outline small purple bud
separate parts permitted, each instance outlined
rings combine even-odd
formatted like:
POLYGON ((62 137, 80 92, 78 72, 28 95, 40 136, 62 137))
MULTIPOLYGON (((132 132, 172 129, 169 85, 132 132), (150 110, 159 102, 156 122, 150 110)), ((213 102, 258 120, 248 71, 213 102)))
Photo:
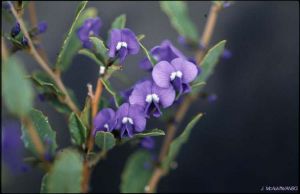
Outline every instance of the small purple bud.
POLYGON ((222 54, 222 58, 225 59, 230 59, 232 56, 232 52, 229 50, 228 49, 224 49, 224 50, 222 54))
POLYGON ((224 1, 223 6, 223 8, 227 8, 231 6, 232 4, 232 2, 228 1, 224 1))
POLYGON ((44 94, 43 93, 39 93, 41 94, 38 94, 38 99, 42 102, 46 101, 44 100, 46 99, 44 94))
POLYGON ((24 35, 21 42, 23 46, 28 46, 28 41, 26 37, 24 35))
POLYGON ((153 138, 149 137, 146 137, 142 139, 140 143, 141 147, 142 147, 149 150, 153 149, 155 146, 155 142, 153 138))
POLYGON ((43 21, 39 23, 37 29, 38 27, 38 31, 39 35, 41 33, 43 33, 47 30, 48 26, 46 22, 44 21, 43 21))
POLYGON ((8 11, 10 11, 11 7, 9 3, 6 1, 2 3, 3 8, 8 11))
POLYGON ((184 36, 180 35, 181 36, 178 36, 177 40, 179 44, 184 45, 185 47, 186 43, 186 40, 184 36))
POLYGON ((208 102, 211 103, 215 102, 217 99, 218 98, 216 94, 212 94, 208 96, 208 102))
POLYGON ((20 32, 21 31, 19 23, 18 22, 14 25, 16 26, 13 26, 12 30, 11 28, 11 36, 13 37, 17 36, 20 32))

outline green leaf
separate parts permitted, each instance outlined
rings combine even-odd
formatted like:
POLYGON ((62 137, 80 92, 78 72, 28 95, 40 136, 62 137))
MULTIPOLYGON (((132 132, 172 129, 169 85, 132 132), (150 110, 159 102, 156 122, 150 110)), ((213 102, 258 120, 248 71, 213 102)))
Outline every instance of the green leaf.
MULTIPOLYGON (((43 115, 44 114, 40 111, 35 109, 32 109, 29 113, 29 117, 32 122, 35 129, 38 134, 39 137, 44 146, 51 155, 54 155, 57 148, 56 137, 56 132, 52 129, 50 125, 47 117, 43 115)), ((28 128, 23 123, 22 126, 22 134, 21 138, 26 148, 30 150, 31 152, 37 156, 38 156, 38 153, 32 140, 28 132, 28 128)))
POLYGON ((104 151, 107 151, 111 149, 115 146, 116 142, 116 139, 115 139, 113 134, 109 132, 99 131, 96 133, 95 140, 95 144, 104 151))
POLYGON ((164 169, 167 171, 169 170, 170 165, 174 160, 178 154, 182 145, 187 142, 188 139, 190 135, 191 131, 198 121, 199 121, 203 114, 201 113, 199 114, 191 120, 182 133, 182 134, 172 141, 171 145, 170 146, 169 151, 165 159, 164 159, 162 164, 164 169))
POLYGON ((121 98, 113 89, 109 81, 107 80, 101 79, 102 82, 107 91, 113 96, 116 107, 119 107, 120 106, 121 98))
POLYGON ((78 52, 78 53, 86 56, 96 62, 98 65, 103 66, 105 65, 98 59, 94 53, 87 49, 80 49, 78 52))
POLYGON ((2 66, 2 95, 4 99, 5 104, 8 110, 13 114, 20 116, 24 116, 29 112, 33 105, 33 101, 34 95, 32 86, 29 80, 25 79, 26 73, 25 69, 23 68, 23 64, 15 57, 9 57, 6 62, 2 66))
POLYGON ((70 129, 72 143, 73 143, 80 146, 84 143, 87 137, 87 129, 84 125, 82 121, 80 119, 75 113, 71 113, 69 117, 69 131, 70 129))
POLYGON ((161 130, 156 128, 157 129, 147 130, 143 132, 139 133, 138 133, 134 135, 130 138, 126 137, 128 138, 122 138, 120 142, 118 142, 122 144, 127 142, 131 140, 147 137, 156 136, 164 136, 165 134, 165 132, 161 130))
POLYGON ((100 38, 96 37, 91 37, 89 38, 92 43, 94 46, 95 50, 95 54, 98 59, 104 64, 107 64, 108 58, 107 53, 108 49, 106 47, 104 43, 100 38))
POLYGON ((156 63, 157 63, 155 59, 153 57, 143 45, 139 40, 139 43, 142 49, 150 62, 153 67, 156 63))
POLYGON ((196 89, 201 89, 207 84, 204 82, 199 82, 195 83, 191 85, 192 89, 192 90, 198 88, 196 89))
POLYGON ((41 72, 37 72, 30 76, 30 77, 36 86, 37 85, 43 92, 50 93, 55 93, 55 94, 63 96, 64 95, 61 91, 54 83, 54 81, 45 73, 41 72))
MULTIPOLYGON (((198 77, 197 80, 194 81, 194 84, 199 84, 203 82, 206 82, 208 79, 212 74, 217 63, 218 63, 219 59, 223 52, 225 47, 226 41, 227 40, 222 40, 224 41, 221 41, 209 50, 203 59, 201 65, 201 73, 198 77)), ((199 92, 200 89, 196 88, 193 92, 199 92)))
POLYGON ((58 155, 46 179, 46 186, 45 190, 49 193, 80 193, 81 191, 81 186, 83 171, 83 162, 82 158, 78 152, 74 150, 70 149, 65 149, 58 155))
POLYGON ((196 42, 199 39, 197 30, 194 24, 191 20, 188 14, 188 9, 186 3, 182 1, 161 1, 160 4, 161 9, 164 11, 169 18, 173 26, 177 31, 178 33, 186 38, 196 42))
POLYGON ((80 119, 86 128, 89 129, 90 127, 91 110, 91 104, 89 96, 88 98, 87 96, 84 107, 81 113, 80 114, 80 119))
POLYGON ((41 184, 40 192, 41 194, 46 193, 48 193, 47 188, 47 186, 48 174, 45 174, 42 179, 41 184))
POLYGON ((126 16, 127 15, 123 14, 121 15, 116 18, 115 19, 112 24, 111 27, 111 29, 123 29, 125 27, 126 21, 126 16))
POLYGON ((150 153, 146 151, 140 150, 130 156, 127 161, 125 167, 121 176, 121 183, 120 187, 121 193, 143 193, 145 192, 145 188, 152 175, 152 167, 146 169, 145 164, 150 163, 151 163, 152 159, 152 157, 150 153))
POLYGON ((87 18, 94 17, 97 15, 97 11, 93 8, 88 9, 85 11, 83 11, 86 6, 87 2, 88 1, 81 1, 79 5, 76 13, 75 18, 67 35, 64 41, 56 62, 55 68, 62 71, 66 70, 70 64, 72 60, 72 59, 77 52, 78 50, 81 46, 81 44, 76 34, 76 31, 78 28, 87 18))

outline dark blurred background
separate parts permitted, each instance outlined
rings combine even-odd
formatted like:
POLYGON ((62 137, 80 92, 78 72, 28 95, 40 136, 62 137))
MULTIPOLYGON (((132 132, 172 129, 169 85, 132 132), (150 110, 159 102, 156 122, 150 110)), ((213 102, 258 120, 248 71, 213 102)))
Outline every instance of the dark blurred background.
MULTIPOLYGON (((186 116, 182 127, 198 112, 204 112, 205 116, 197 125, 193 131, 189 142, 185 144, 177 160, 178 168, 162 179, 158 187, 158 192, 259 192, 262 186, 297 186, 299 179, 298 173, 299 151, 298 147, 299 107, 299 1, 259 2, 238 2, 220 13, 211 45, 225 38, 228 42, 226 46, 232 53, 232 58, 220 62, 204 90, 209 93, 217 93, 218 99, 213 103, 209 103, 205 100, 199 99, 192 107, 186 116)), ((171 26, 167 17, 160 9, 158 2, 115 2, 90 2, 87 6, 96 7, 103 22, 100 36, 107 37, 107 32, 113 19, 124 12, 127 16, 127 26, 138 34, 142 33, 146 35, 144 43, 147 48, 151 48, 165 39, 171 40, 179 49, 184 50, 177 42, 177 33, 171 26)), ((44 20, 48 22, 48 31, 41 37, 51 62, 54 63, 63 41, 64 36, 71 24, 78 2, 36 2, 37 14, 40 21, 44 20)), ((129 154, 133 152, 134 148, 127 145, 113 150, 105 161, 99 163, 92 176, 91 192, 119 192, 120 175, 129 154)), ((75 91, 78 100, 82 105, 86 96, 86 86, 88 82, 95 84, 97 77, 98 67, 94 62, 83 56, 78 55, 73 59, 72 68, 63 75, 64 82, 75 91)), ((27 169, 22 173, 14 174, 2 164, 2 192, 39 192, 42 173, 39 169, 27 169)), ((58 143, 61 148, 67 146, 70 142, 65 119, 61 114, 55 112, 49 105, 36 100, 36 107, 48 115, 53 128, 57 130, 58 143)), ((116 79, 113 82, 114 88, 125 89, 147 74, 138 68, 138 63, 143 57, 143 52, 136 56, 127 57, 124 73, 130 80, 125 84, 116 79)), ((199 32, 202 32, 211 2, 187 2, 191 17, 198 27, 199 32)), ((29 71, 36 69, 38 65, 29 56, 23 53, 18 53, 29 71)), ((3 108, 2 121, 7 122, 12 121, 3 108)), ((9 32, 11 25, 2 21, 3 32, 9 32)), ((160 122, 152 123, 148 127, 163 126, 160 122)), ((162 138, 156 138, 158 146, 162 138)), ((185 52, 189 57, 192 53, 185 52)), ((28 19, 28 12, 24 15, 28 19)))

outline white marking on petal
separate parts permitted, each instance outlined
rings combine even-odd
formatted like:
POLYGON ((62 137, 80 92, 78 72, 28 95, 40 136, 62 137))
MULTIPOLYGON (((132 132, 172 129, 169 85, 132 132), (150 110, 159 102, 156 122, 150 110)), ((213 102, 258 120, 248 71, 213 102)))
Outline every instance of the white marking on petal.
POLYGON ((182 78, 182 74, 183 75, 181 71, 175 71, 177 72, 172 72, 170 76, 171 81, 173 81, 176 77, 181 78, 182 78))
POLYGON ((132 118, 128 117, 123 117, 122 122, 124 124, 128 123, 129 122, 131 124, 133 124, 133 122, 132 118))
POLYGON ((144 100, 148 103, 151 103, 152 101, 152 96, 153 95, 149 94, 146 96, 146 100, 144 100))
POLYGON ((89 31, 89 36, 90 36, 94 35, 94 31, 89 31))
POLYGON ((109 125, 106 123, 104 126, 105 129, 109 130, 109 125))
POLYGON ((159 98, 157 94, 153 93, 152 96, 152 100, 153 98, 154 102, 158 103, 159 102, 159 98))
POLYGON ((120 50, 122 46, 123 47, 127 48, 127 43, 125 42, 118 42, 116 48, 116 50, 120 50))

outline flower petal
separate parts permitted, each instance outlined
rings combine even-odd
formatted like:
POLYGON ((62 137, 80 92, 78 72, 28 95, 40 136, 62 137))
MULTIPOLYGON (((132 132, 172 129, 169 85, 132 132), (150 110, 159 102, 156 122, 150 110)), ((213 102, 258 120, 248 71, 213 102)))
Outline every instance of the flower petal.
POLYGON ((148 80, 146 80, 142 82, 137 84, 136 85, 133 90, 131 96, 130 95, 129 100, 130 104, 137 104, 143 107, 145 107, 146 103, 145 99, 148 94, 152 94, 151 93, 152 82, 148 80))
POLYGON ((183 75, 182 74, 182 79, 183 83, 189 83, 193 81, 197 76, 198 72, 197 66, 194 64, 184 59, 180 58, 177 58, 173 60, 172 59, 171 63, 174 67, 176 70, 181 71, 183 75))
POLYGON ((116 128, 120 129, 122 125, 122 121, 123 117, 128 116, 129 111, 129 107, 130 107, 129 103, 123 103, 119 108, 116 113, 116 115, 117 123, 116 128))
POLYGON ((154 81, 157 85, 161 87, 166 88, 170 87, 170 76, 173 71, 175 71, 175 69, 169 62, 165 61, 162 61, 158 63, 154 66, 152 73, 152 77, 154 81))
POLYGON ((136 132, 140 132, 144 131, 144 130, 146 126, 146 121, 145 114, 142 107, 138 105, 131 105, 130 107, 128 116, 133 119, 134 127, 135 125, 135 130, 136 132))
POLYGON ((176 93, 173 87, 166 88, 162 88, 158 86, 154 83, 152 87, 152 91, 158 95, 159 99, 160 102, 164 109, 172 105, 175 99, 176 95, 176 93))
POLYGON ((119 29, 112 29, 110 33, 109 42, 108 40, 109 54, 108 52, 109 57, 115 57, 116 51, 116 47, 119 41, 121 41, 121 30, 119 29))
POLYGON ((130 29, 126 28, 122 29, 122 41, 126 42, 127 43, 127 47, 129 54, 137 54, 139 52, 140 46, 136 38, 136 36, 130 29))
POLYGON ((94 119, 94 128, 97 130, 102 130, 104 129, 104 125, 112 122, 110 121, 113 120, 115 116, 115 113, 113 109, 109 108, 105 108, 103 109, 98 113, 94 119))

